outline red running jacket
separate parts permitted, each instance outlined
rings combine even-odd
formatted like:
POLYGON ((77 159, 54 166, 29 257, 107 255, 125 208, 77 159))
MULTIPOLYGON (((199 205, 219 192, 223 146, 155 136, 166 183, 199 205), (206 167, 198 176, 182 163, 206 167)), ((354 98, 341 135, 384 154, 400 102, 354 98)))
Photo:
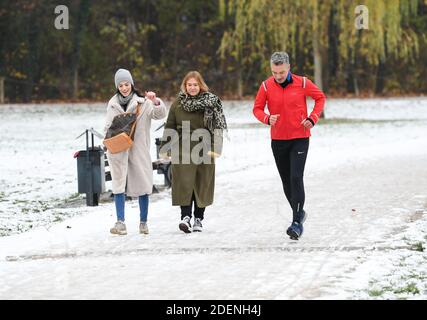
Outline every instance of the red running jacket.
POLYGON ((315 104, 309 118, 316 124, 324 107, 326 97, 322 91, 311 81, 305 77, 292 74, 292 82, 284 88, 274 80, 273 76, 264 81, 259 88, 255 101, 253 109, 253 113, 258 120, 268 125, 269 114, 281 114, 275 126, 271 126, 271 140, 287 140, 299 138, 306 138, 311 136, 310 129, 304 127, 301 122, 308 117, 307 112, 306 96, 310 96, 315 100, 315 104), (269 111, 268 115, 264 111, 266 104, 269 111))

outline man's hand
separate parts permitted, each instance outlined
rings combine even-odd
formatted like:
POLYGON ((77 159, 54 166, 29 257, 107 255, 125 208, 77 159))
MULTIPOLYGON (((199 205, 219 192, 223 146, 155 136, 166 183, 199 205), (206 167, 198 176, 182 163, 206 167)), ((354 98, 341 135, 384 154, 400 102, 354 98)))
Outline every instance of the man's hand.
POLYGON ((313 128, 313 124, 308 119, 304 119, 301 123, 304 127, 309 129, 313 128))
POLYGON ((276 114, 274 115, 270 115, 269 120, 269 122, 271 126, 275 126, 275 125, 278 120, 280 116, 280 114, 276 114))

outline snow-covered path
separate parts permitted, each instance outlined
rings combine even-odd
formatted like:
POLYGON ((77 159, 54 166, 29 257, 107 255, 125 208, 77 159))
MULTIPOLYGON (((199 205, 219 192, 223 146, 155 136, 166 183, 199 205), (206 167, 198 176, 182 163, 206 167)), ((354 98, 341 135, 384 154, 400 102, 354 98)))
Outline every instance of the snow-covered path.
POLYGON ((268 129, 252 121, 249 104, 229 108, 230 139, 217 166, 215 204, 207 209, 203 233, 183 234, 178 229, 179 209, 170 206, 170 191, 152 195, 149 218, 150 235, 138 235, 137 201, 127 202, 126 213, 128 236, 118 237, 107 232, 114 221, 113 203, 103 203, 98 207, 60 208, 70 219, 23 233, 0 238, 0 299, 50 299, 54 298, 89 299, 291 299, 353 298, 355 289, 367 288, 371 269, 362 274, 357 272, 363 264, 379 255, 394 256, 410 248, 399 239, 418 211, 418 220, 424 220, 427 205, 427 138, 427 117, 420 118, 420 109, 427 110, 427 99, 416 99, 409 104, 398 102, 394 109, 388 109, 395 101, 383 105, 369 101, 330 101, 327 121, 313 130, 305 177, 307 218, 304 236, 298 241, 292 241, 284 234, 292 216, 282 191, 269 145, 268 129), (359 115, 358 105, 363 103, 364 117, 359 115))

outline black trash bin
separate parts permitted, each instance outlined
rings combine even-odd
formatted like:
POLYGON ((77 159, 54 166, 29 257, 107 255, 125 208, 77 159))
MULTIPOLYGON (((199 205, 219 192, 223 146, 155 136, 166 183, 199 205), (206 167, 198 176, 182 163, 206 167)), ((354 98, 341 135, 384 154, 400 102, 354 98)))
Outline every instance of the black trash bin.
POLYGON ((105 169, 104 150, 100 146, 94 147, 94 141, 93 132, 91 132, 92 136, 92 146, 89 148, 88 135, 90 130, 86 130, 86 150, 80 150, 74 156, 77 160, 78 191, 78 193, 86 193, 86 202, 87 206, 97 206, 98 204, 101 193, 105 192, 105 169))
POLYGON ((157 160, 153 162, 153 170, 157 170, 158 175, 159 174, 163 174, 164 176, 164 185, 169 188, 171 187, 172 176, 171 175, 171 160, 167 160, 161 159, 159 154, 160 150, 161 140, 160 138, 156 138, 155 141, 156 146, 157 160))

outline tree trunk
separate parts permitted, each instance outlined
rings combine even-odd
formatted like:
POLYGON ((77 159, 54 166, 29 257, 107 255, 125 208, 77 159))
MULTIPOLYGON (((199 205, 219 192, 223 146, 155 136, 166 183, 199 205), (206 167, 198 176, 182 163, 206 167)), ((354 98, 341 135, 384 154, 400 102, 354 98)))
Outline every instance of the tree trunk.
POLYGON ((238 69, 237 86, 237 90, 239 99, 241 99, 243 96, 243 86, 241 66, 240 65, 238 69))
POLYGON ((28 52, 26 56, 25 67, 25 73, 27 77, 24 86, 23 94, 24 96, 24 102, 29 102, 32 100, 35 78, 39 68, 38 62, 39 50, 39 40, 40 30, 39 25, 40 25, 37 21, 39 13, 38 7, 34 7, 36 8, 29 14, 27 29, 28 27, 27 36, 28 52))
POLYGON ((0 104, 4 104, 5 100, 4 98, 5 94, 4 84, 5 80, 4 82, 4 77, 0 77, 0 104))
POLYGON ((352 71, 350 75, 352 79, 354 91, 355 95, 358 97, 360 93, 358 83, 358 70, 356 66, 359 66, 359 61, 358 48, 360 48, 361 34, 361 33, 360 29, 357 33, 357 38, 355 48, 354 60, 352 62, 352 71))
POLYGON ((337 77, 338 63, 339 58, 338 45, 338 38, 339 32, 336 20, 337 11, 335 7, 336 6, 332 6, 330 12, 328 31, 328 58, 326 63, 327 67, 325 69, 327 73, 324 78, 326 83, 325 84, 325 93, 332 87, 336 84, 335 78, 337 77))
POLYGON ((74 33, 73 44, 73 48, 72 63, 71 72, 73 80, 72 93, 72 97, 77 100, 79 93, 79 82, 78 71, 79 67, 80 55, 81 41, 86 30, 87 21, 89 16, 90 6, 91 5, 90 0, 81 0, 78 10, 78 16, 77 20, 76 29, 74 33))
POLYGON ((78 76, 78 67, 73 69, 73 98, 76 99, 78 98, 79 87, 78 76))
POLYGON ((377 67, 376 79, 375 90, 375 94, 379 94, 381 95, 383 93, 385 82, 384 80, 386 75, 386 64, 382 61, 381 60, 379 64, 377 67))
POLYGON ((317 86, 322 90, 323 90, 322 76, 322 58, 321 54, 319 41, 317 32, 315 31, 313 34, 313 44, 314 64, 314 79, 317 86))
POLYGON ((319 30, 319 21, 318 17, 319 13, 318 4, 315 0, 313 10, 313 30, 312 37, 314 62, 314 80, 317 86, 323 91, 322 74, 322 58, 320 46, 320 42, 318 28, 319 30))
MULTIPOLYGON (((314 73, 315 83, 322 91, 323 89, 322 74, 322 57, 320 49, 320 45, 317 31, 314 30, 313 35, 313 44, 314 64, 314 73)), ((323 111, 320 116, 322 118, 326 117, 324 111, 323 111)))
MULTIPOLYGON (((149 58, 150 58, 149 62, 153 64, 160 64, 161 59, 162 55, 162 45, 164 38, 163 33, 159 32, 149 32, 147 41, 148 45, 149 58)), ((150 2, 147 4, 146 15, 146 20, 148 24, 155 26, 156 30, 160 30, 159 21, 159 15, 155 6, 150 2)))
POLYGON ((353 72, 352 77, 354 85, 354 91, 356 96, 358 97, 360 92, 359 91, 358 83, 356 74, 357 73, 353 72))

